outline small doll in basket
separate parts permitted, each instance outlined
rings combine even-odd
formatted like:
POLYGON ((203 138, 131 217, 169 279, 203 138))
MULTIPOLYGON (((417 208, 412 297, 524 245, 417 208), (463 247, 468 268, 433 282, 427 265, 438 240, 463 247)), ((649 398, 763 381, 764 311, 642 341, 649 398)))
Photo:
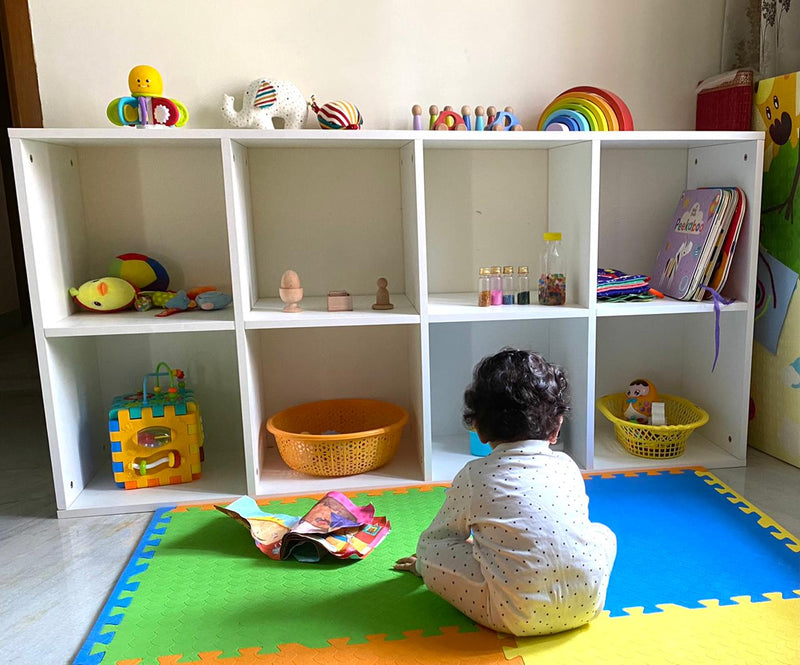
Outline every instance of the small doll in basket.
POLYGON ((626 403, 623 418, 629 421, 647 425, 651 424, 652 410, 652 404, 659 401, 659 397, 655 387, 648 379, 637 379, 631 382, 626 393, 626 403))

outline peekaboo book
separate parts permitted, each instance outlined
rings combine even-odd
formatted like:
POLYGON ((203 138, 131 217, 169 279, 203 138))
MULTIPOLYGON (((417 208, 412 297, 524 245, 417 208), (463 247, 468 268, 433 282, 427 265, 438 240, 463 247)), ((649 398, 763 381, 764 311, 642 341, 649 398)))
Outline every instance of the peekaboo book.
POLYGON ((688 300, 692 298, 698 285, 698 277, 704 274, 719 235, 721 221, 726 203, 725 191, 721 188, 703 188, 683 191, 658 254, 652 277, 652 286, 662 293, 675 299, 688 300))

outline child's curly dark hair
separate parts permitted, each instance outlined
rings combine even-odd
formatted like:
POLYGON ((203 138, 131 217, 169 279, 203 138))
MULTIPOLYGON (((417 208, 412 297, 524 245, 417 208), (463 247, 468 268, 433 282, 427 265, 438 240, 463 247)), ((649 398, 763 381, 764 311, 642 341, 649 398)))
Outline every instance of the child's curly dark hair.
POLYGON ((546 440, 558 429, 560 417, 569 413, 568 383, 561 368, 548 362, 539 353, 509 348, 505 348, 496 354, 482 359, 473 370, 473 380, 466 390, 464 396, 463 422, 469 428, 478 430, 483 438, 494 443, 518 441, 527 439, 546 440))

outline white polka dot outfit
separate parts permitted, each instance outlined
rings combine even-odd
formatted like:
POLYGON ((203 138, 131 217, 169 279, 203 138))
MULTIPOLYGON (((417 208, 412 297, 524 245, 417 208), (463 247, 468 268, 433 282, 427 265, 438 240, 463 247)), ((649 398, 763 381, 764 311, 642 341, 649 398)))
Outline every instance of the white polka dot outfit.
POLYGON ((519 636, 551 634, 583 625, 601 613, 616 552, 616 537, 607 526, 589 521, 587 493, 579 468, 568 455, 551 450, 547 441, 527 440, 497 445, 489 456, 471 461, 456 475, 438 514, 418 542, 416 567, 428 588, 477 622, 495 630, 519 636))

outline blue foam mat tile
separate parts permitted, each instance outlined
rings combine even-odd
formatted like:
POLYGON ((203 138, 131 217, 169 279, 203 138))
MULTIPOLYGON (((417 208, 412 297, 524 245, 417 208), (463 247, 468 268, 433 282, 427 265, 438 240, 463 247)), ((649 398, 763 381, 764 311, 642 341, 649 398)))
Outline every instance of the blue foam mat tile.
POLYGON ((174 507, 167 507, 156 510, 138 545, 134 551, 91 630, 85 642, 73 661, 73 665, 97 665, 102 663, 105 653, 101 646, 110 644, 116 632, 108 629, 118 627, 124 618, 124 609, 128 607, 132 601, 133 595, 124 596, 123 594, 134 594, 140 583, 132 578, 146 571, 148 564, 147 560, 153 557, 154 549, 145 552, 146 547, 152 547, 153 534, 163 535, 170 518, 164 515, 174 507))
POLYGON ((646 613, 660 611, 657 605, 668 603, 690 608, 701 608, 700 601, 713 599, 722 604, 734 604, 733 597, 750 596, 755 602, 764 599, 763 593, 778 592, 789 598, 800 585, 800 558, 791 545, 792 539, 763 538, 775 530, 760 524, 762 515, 757 511, 745 512, 720 481, 707 482, 708 473, 688 469, 661 473, 605 474, 599 482, 586 481, 591 519, 608 525, 617 535, 618 552, 608 591, 605 608, 614 616, 622 616, 626 607, 643 607, 646 613), (621 492, 625 494, 626 511, 619 510, 621 492))

